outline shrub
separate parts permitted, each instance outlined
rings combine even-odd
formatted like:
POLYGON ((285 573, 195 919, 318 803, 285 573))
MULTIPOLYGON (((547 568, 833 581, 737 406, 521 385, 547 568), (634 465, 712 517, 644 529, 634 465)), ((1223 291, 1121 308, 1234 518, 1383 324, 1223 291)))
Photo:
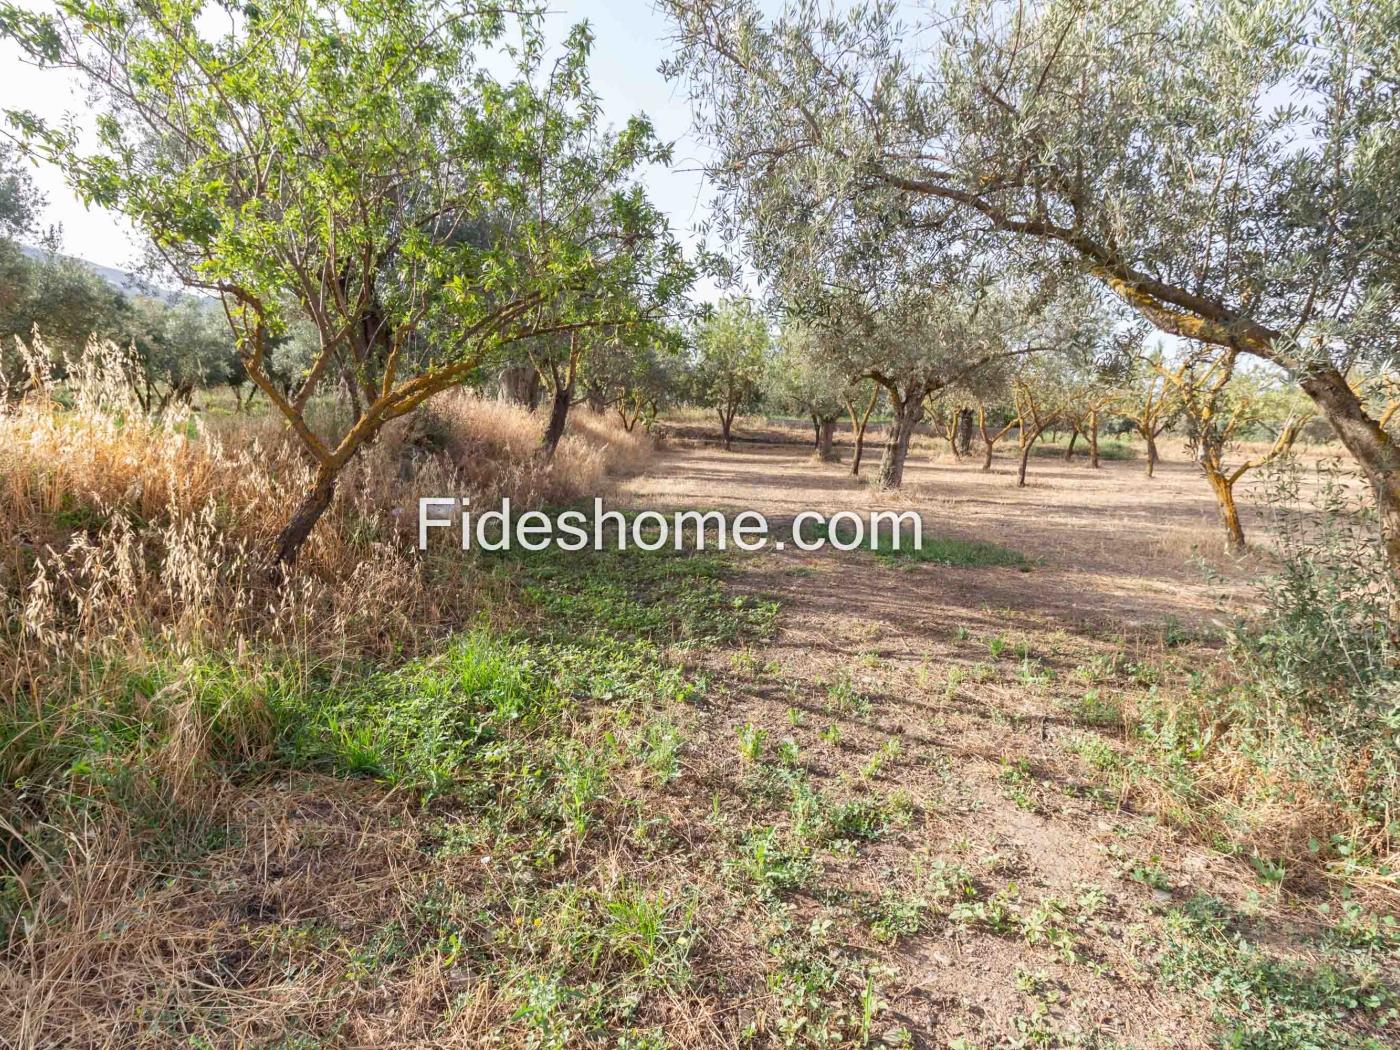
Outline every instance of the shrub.
POLYGON ((1392 843, 1396 830, 1385 825, 1400 789, 1400 650, 1392 633, 1391 611, 1400 599, 1386 561, 1374 508, 1358 496, 1364 490, 1334 462, 1319 467, 1316 492, 1309 495, 1296 462, 1273 469, 1266 482, 1266 503, 1278 538, 1272 571, 1259 580, 1259 614, 1235 625, 1230 639, 1241 661, 1243 687, 1236 710, 1260 746, 1267 748, 1274 760, 1307 773, 1307 778, 1327 785, 1330 799, 1353 811, 1375 836, 1376 846, 1392 843))

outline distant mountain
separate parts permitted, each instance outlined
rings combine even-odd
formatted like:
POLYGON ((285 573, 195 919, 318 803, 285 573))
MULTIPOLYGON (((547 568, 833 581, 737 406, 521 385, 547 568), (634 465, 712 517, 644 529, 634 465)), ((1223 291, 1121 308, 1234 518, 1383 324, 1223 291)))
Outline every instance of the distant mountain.
POLYGON ((156 285, 139 275, 120 269, 99 264, 77 257, 67 255, 28 245, 21 245, 20 250, 26 257, 41 261, 55 256, 87 269, 124 294, 130 296, 142 296, 160 298, 173 303, 191 294, 180 290, 156 285))

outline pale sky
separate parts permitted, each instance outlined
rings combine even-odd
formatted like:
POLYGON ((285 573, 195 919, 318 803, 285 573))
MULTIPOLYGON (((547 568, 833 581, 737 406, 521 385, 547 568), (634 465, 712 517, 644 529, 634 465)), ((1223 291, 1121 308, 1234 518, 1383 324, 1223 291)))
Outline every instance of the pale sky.
MULTIPOLYGON (((706 197, 696 141, 690 134, 690 110, 685 98, 656 71, 667 52, 668 23, 646 0, 557 0, 549 21, 550 38, 560 39, 571 24, 587 19, 596 38, 590 67, 593 85, 600 96, 609 122, 618 126, 637 111, 649 115, 661 140, 675 143, 674 168, 649 170, 646 180, 651 199, 669 214, 674 232, 689 246, 698 242, 692 231, 706 215, 706 197)), ((63 252, 103 265, 133 270, 142 258, 139 244, 125 220, 102 209, 87 209, 75 198, 56 169, 43 164, 32 171, 36 183, 49 200, 44 223, 61 225, 63 252)), ((61 71, 36 69, 19 63, 15 47, 6 41, 0 43, 0 108, 25 108, 51 120, 85 112, 85 101, 76 83, 61 71)))

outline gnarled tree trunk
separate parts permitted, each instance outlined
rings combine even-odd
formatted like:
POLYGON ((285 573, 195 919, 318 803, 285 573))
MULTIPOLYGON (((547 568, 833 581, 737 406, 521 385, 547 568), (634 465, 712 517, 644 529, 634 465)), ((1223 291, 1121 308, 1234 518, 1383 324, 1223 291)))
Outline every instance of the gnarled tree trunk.
MULTIPOLYGON (((1392 575, 1400 584, 1400 451, 1391 435, 1367 414, 1359 398, 1336 369, 1330 367, 1304 375, 1300 382, 1301 387, 1317 405, 1343 444, 1360 465, 1370 485, 1382 528, 1382 538, 1392 575)), ((1391 622, 1400 623, 1400 606, 1391 610, 1391 622)))
POLYGON ((958 412, 956 435, 956 452, 963 456, 970 455, 974 421, 973 409, 964 406, 958 412))
POLYGON ((541 382, 539 374, 533 364, 527 363, 511 364, 502 369, 499 378, 500 392, 505 399, 533 410, 538 404, 540 396, 541 382))
POLYGON ((1146 469, 1146 474, 1149 478, 1154 476, 1156 466, 1159 460, 1159 455, 1156 440, 1156 436, 1150 427, 1140 428, 1140 432, 1145 439, 1147 464, 1146 469))
POLYGON ((1217 499, 1222 521, 1226 531, 1226 548, 1232 553, 1242 552, 1247 546, 1233 492, 1234 481, 1229 475, 1206 467, 1205 471, 1207 479, 1217 499))
POLYGON ((831 462, 837 459, 834 447, 834 433, 838 417, 830 417, 818 420, 817 439, 817 452, 819 459, 825 462, 831 462))
POLYGON ((909 445, 916 426, 923 416, 923 393, 912 394, 902 399, 892 393, 894 416, 876 480, 877 488, 899 488, 902 484, 902 478, 909 445))

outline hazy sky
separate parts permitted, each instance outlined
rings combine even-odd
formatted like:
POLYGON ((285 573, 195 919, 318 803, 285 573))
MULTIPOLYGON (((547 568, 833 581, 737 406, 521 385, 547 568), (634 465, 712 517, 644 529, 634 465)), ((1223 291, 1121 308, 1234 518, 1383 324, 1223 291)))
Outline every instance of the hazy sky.
MULTIPOLYGON (((691 231, 704 216, 705 193, 696 142, 689 134, 690 116, 687 101, 656 70, 667 51, 668 23, 646 0, 557 0, 549 21, 550 38, 560 39, 570 24, 586 19, 596 34, 591 65, 592 79, 610 122, 618 125, 635 112, 647 113, 663 141, 675 142, 675 164, 673 170, 653 169, 646 180, 652 200, 668 212, 676 233, 688 243, 695 243, 691 231)), ((46 165, 33 170, 34 180, 49 199, 45 222, 61 224, 63 251, 100 264, 130 269, 140 260, 140 246, 123 219, 99 209, 86 209, 72 194, 57 171, 46 165)), ((41 71, 19 63, 14 46, 0 42, 0 106, 29 109, 46 118, 57 119, 68 113, 82 114, 86 107, 81 91, 62 71, 41 71)))

